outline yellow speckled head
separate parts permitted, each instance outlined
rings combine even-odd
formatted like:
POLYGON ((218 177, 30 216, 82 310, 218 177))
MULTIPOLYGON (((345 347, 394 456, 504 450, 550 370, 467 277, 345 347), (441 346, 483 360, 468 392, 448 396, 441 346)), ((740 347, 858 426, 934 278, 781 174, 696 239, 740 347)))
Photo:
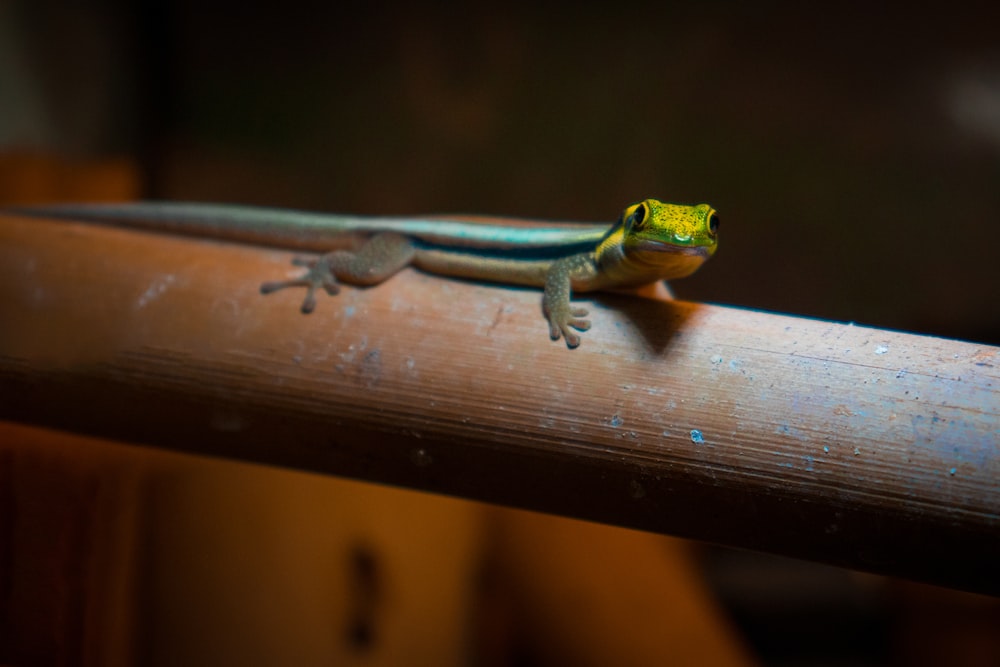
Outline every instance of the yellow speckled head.
POLYGON ((687 276, 713 255, 717 247, 719 218, 715 210, 707 204, 690 206, 666 203, 655 199, 647 199, 625 208, 619 221, 598 246, 596 256, 604 269, 621 275, 650 276, 667 279, 687 276))
POLYGON ((706 204, 691 206, 666 203, 652 198, 625 208, 623 215, 624 242, 626 246, 641 246, 648 243, 667 244, 685 248, 701 248, 709 257, 716 250, 719 221, 716 211, 706 204))

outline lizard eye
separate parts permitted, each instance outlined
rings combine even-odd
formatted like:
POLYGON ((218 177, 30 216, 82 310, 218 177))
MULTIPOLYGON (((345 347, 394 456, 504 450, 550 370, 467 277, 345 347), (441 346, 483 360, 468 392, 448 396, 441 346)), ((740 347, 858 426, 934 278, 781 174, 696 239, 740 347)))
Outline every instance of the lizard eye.
POLYGON ((713 212, 710 216, 708 221, 709 231, 713 236, 717 234, 719 227, 720 223, 719 216, 713 212))
POLYGON ((632 217, 634 225, 641 225, 644 220, 646 216, 646 208, 645 204, 640 204, 634 212, 632 217))

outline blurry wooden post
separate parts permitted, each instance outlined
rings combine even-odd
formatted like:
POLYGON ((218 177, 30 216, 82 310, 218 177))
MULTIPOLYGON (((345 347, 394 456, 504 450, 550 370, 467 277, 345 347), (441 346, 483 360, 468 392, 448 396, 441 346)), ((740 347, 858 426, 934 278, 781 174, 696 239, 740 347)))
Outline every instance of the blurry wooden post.
POLYGON ((290 253, 86 225, 3 216, 0 230, 0 418, 137 443, 341 475, 783 554, 994 594, 1000 593, 996 564, 1000 558, 1000 357, 995 347, 729 308, 615 295, 585 295, 595 325, 577 351, 549 340, 536 292, 452 281, 407 271, 382 286, 322 298, 315 314, 301 315, 297 290, 261 297, 258 283, 288 275, 290 253))

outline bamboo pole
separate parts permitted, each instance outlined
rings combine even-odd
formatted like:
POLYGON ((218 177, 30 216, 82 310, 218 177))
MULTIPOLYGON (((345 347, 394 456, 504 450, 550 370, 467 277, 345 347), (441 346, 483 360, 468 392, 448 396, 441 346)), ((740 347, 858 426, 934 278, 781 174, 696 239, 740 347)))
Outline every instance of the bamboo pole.
POLYGON ((384 285, 322 298, 312 316, 298 313, 299 291, 260 296, 258 283, 289 274, 288 252, 80 224, 0 216, 0 418, 179 450, 287 466, 494 502, 830 563, 1000 595, 1000 370, 996 347, 738 309, 619 295, 595 295, 585 300, 595 324, 576 351, 548 339, 537 292, 453 281, 406 271, 384 285))

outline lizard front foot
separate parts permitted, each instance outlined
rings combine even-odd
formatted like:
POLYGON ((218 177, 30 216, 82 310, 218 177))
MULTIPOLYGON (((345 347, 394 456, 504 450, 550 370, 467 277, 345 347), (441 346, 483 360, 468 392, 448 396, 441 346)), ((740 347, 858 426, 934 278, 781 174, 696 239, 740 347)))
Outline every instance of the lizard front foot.
POLYGON ((581 338, 573 329, 583 332, 589 330, 591 322, 582 318, 588 314, 587 309, 578 307, 568 307, 555 309, 546 314, 549 322, 551 340, 557 340, 562 336, 569 348, 574 348, 580 345, 581 338))
POLYGON ((577 348, 582 340, 574 329, 581 332, 589 330, 591 325, 590 321, 582 318, 589 313, 585 308, 575 307, 570 303, 572 282, 575 279, 585 283, 594 279, 597 269, 591 253, 576 254, 556 260, 550 268, 546 276, 542 305, 544 314, 549 323, 551 340, 557 340, 562 336, 569 348, 577 348))

